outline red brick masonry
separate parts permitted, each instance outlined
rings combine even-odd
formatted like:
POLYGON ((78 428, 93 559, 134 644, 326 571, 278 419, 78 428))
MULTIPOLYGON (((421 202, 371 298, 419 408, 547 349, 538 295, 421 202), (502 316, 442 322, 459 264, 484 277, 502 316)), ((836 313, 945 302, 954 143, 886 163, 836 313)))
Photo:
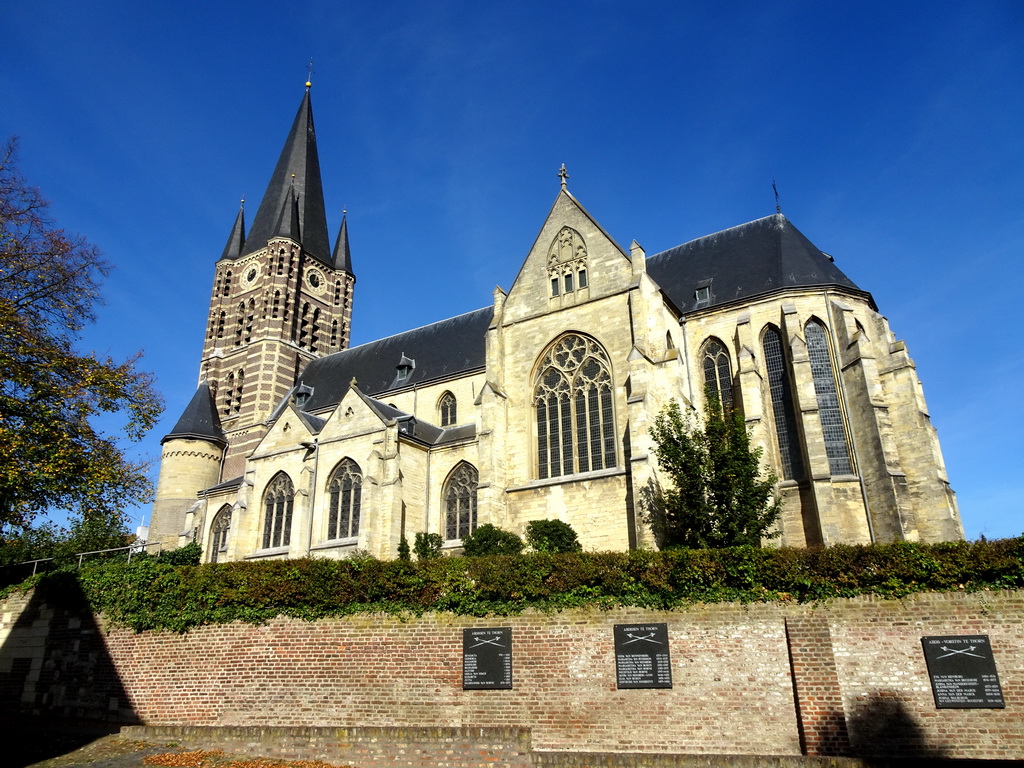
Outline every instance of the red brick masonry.
POLYGON ((1024 672, 1024 592, 919 595, 899 601, 857 598, 815 607, 775 604, 698 606, 671 612, 633 610, 581 611, 491 619, 432 615, 404 620, 378 615, 312 622, 280 619, 265 626, 238 624, 200 628, 185 634, 107 630, 91 619, 41 605, 33 597, 13 597, 3 606, 0 688, 9 702, 32 710, 160 725, 285 726, 527 729, 536 750, 785 755, 813 754, 918 755, 964 758, 1024 758, 1024 718, 1021 713, 1024 672), (989 634, 1006 702, 1006 709, 936 710, 920 643, 922 635, 989 634), (674 688, 654 690, 616 690, 613 624, 668 622, 674 688), (514 640, 513 690, 461 690, 462 628, 511 626, 514 640))

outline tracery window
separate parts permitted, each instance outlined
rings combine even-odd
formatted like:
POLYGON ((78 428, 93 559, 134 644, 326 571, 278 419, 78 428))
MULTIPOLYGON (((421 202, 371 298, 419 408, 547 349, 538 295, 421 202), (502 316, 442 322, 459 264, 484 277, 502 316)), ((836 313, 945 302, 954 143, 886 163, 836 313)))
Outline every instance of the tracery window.
POLYGON ((477 493, 479 478, 477 469, 468 463, 462 462, 451 473, 445 484, 443 494, 445 509, 445 539, 450 540, 457 540, 471 533, 477 527, 477 493))
POLYGON ((362 475, 359 467, 353 460, 346 458, 336 467, 328 486, 329 502, 327 539, 342 539, 356 537, 359 531, 361 508, 362 475))
POLYGON ((805 327, 805 334, 818 407, 818 411, 831 475, 852 474, 853 470, 851 464, 845 424, 840 406, 834 369, 827 337, 824 327, 818 320, 812 318, 805 327))
POLYGON ((782 335, 776 326, 767 326, 763 339, 764 354, 771 397, 775 427, 783 478, 801 480, 804 476, 804 469, 792 397, 790 378, 783 349, 782 335))
POLYGON ((290 479, 285 473, 279 473, 268 486, 264 494, 264 528, 262 544, 263 548, 270 548, 289 546, 294 502, 294 489, 290 479))
POLYGON ((585 241, 580 233, 569 227, 563 227, 551 243, 548 253, 548 274, 551 286, 551 296, 555 297, 561 293, 568 294, 588 286, 587 269, 587 250, 585 241))
POLYGON ((457 402, 455 397, 449 390, 443 394, 439 400, 438 407, 440 418, 440 423, 442 427, 447 427, 456 424, 457 416, 457 402))
POLYGON ((570 333, 557 341, 548 351, 539 367, 534 402, 536 411, 538 446, 538 475, 541 479, 613 467, 616 460, 610 367, 607 355, 601 346, 590 338, 570 333))
POLYGON ((210 539, 209 561, 212 563, 217 563, 221 555, 226 552, 227 548, 228 535, 231 523, 231 506, 225 505, 217 514, 211 526, 210 539))
POLYGON ((723 413, 730 413, 734 405, 731 364, 728 352, 722 342, 715 338, 711 338, 704 345, 702 359, 705 389, 718 397, 723 413))

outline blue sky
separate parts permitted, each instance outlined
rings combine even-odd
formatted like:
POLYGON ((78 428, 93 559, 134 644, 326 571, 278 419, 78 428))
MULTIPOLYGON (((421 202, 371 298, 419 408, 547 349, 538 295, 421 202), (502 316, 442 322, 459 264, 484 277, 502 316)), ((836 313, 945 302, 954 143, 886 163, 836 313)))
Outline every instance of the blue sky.
POLYGON ((164 420, 133 452, 157 459, 160 442, 194 392, 213 271, 244 194, 250 222, 302 96, 308 59, 314 58, 313 103, 332 240, 347 206, 356 286, 352 343, 360 343, 490 304, 493 286, 509 287, 558 190, 557 169, 566 163, 571 191, 622 245, 636 239, 649 254, 774 212, 773 177, 785 215, 875 300, 917 363, 969 538, 1021 535, 1024 487, 1017 407, 1024 378, 1019 313, 1024 241, 1024 1, 958 2, 479 2, 53 2, 0 8, 0 137, 20 136, 20 169, 48 197, 59 224, 97 243, 117 269, 105 284, 106 305, 81 346, 122 357, 141 349, 168 404, 164 420))

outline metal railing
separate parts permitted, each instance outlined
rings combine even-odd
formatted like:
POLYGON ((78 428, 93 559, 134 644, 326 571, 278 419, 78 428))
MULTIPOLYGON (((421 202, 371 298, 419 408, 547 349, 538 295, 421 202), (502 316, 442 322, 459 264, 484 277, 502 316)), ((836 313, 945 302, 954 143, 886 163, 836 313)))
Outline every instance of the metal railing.
MULTIPOLYGON (((78 557, 77 568, 81 569, 84 557, 89 555, 104 554, 114 552, 128 551, 128 562, 130 562, 133 554, 137 554, 139 550, 144 550, 148 547, 161 546, 162 542, 153 542, 149 543, 138 543, 123 547, 91 551, 73 554, 71 557, 78 557)), ((52 562, 58 558, 41 558, 35 560, 25 561, 18 563, 11 564, 11 567, 23 565, 32 565, 32 575, 36 575, 39 563, 52 562)))

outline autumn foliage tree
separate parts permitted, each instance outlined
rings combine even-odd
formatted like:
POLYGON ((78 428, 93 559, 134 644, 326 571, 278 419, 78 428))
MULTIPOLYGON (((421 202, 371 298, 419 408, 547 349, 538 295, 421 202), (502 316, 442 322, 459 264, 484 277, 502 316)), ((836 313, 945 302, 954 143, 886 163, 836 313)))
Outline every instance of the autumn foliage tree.
POLYGON ((162 408, 150 374, 137 370, 138 354, 122 362, 75 350, 82 328, 95 320, 95 307, 101 302, 99 285, 110 269, 97 248, 80 236, 68 234, 55 225, 38 190, 28 186, 15 165, 15 141, 10 141, 0 153, 0 528, 25 528, 41 510, 64 509, 81 518, 115 517, 124 506, 144 502, 152 491, 143 465, 125 458, 119 439, 138 440, 155 422, 162 408), (110 434, 96 426, 97 417, 108 412, 124 416, 123 428, 110 434))
POLYGON ((770 471, 762 475, 760 467, 761 449, 752 447, 742 416, 736 410, 725 413, 716 397, 709 391, 703 420, 691 414, 683 415, 677 401, 671 401, 659 414, 650 432, 656 443, 655 453, 661 470, 671 482, 666 488, 653 482, 644 489, 643 500, 646 515, 660 547, 715 548, 742 545, 760 546, 763 540, 778 536, 774 528, 780 514, 779 504, 774 495, 776 477, 770 471))

